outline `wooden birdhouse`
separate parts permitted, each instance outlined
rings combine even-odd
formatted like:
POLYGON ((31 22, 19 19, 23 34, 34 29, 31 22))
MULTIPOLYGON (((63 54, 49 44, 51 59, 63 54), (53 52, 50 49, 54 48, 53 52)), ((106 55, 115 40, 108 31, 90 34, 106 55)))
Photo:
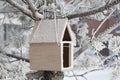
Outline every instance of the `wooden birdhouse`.
POLYGON ((61 19, 51 20, 47 19, 45 20, 41 20, 35 30, 33 30, 33 32, 30 42, 30 65, 32 70, 42 70, 57 71, 61 71, 71 69, 73 66, 73 44, 72 40, 73 41, 71 29, 67 19, 61 19))

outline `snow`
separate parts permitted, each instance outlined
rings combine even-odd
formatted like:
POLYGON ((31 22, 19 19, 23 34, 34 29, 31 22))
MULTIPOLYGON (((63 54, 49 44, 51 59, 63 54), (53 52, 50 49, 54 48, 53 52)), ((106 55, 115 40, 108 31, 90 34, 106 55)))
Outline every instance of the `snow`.
POLYGON ((23 24, 17 19, 11 19, 11 21, 10 19, 11 23, 19 25, 23 24))
POLYGON ((4 18, 4 14, 0 14, 0 19, 3 19, 4 18))
POLYGON ((30 71, 29 64, 25 62, 20 60, 21 61, 17 61, 10 63, 3 63, 5 64, 1 63, 3 64, 0 63, 0 69, 1 73, 0 71, 1 80, 25 80, 26 78, 25 74, 29 71, 30 71))
MULTIPOLYGON (((90 72, 84 76, 88 79, 86 80, 111 80, 113 69, 104 69, 106 70, 102 70, 91 72, 90 72)), ((69 77, 65 76, 64 80, 76 80, 74 76, 73 77, 69 77)), ((77 76, 78 80, 84 80, 86 79, 80 76, 77 76)), ((79 70, 79 73, 76 74, 81 74, 81 72, 86 72, 86 70, 79 70)))
POLYGON ((105 70, 93 72, 91 73, 86 75, 88 79, 89 80, 110 80, 111 78, 112 73, 111 75, 111 73, 112 71, 108 69, 109 70, 105 70))
POLYGON ((97 50, 99 51, 103 49, 103 48, 107 48, 106 47, 102 42, 98 41, 95 41, 94 40, 93 45, 96 49, 97 50))
POLYGON ((98 65, 96 64, 99 63, 100 59, 95 55, 95 51, 88 48, 89 49, 87 49, 81 53, 82 54, 78 56, 76 60, 74 60, 74 64, 76 67, 87 68, 93 66, 93 67, 98 65))

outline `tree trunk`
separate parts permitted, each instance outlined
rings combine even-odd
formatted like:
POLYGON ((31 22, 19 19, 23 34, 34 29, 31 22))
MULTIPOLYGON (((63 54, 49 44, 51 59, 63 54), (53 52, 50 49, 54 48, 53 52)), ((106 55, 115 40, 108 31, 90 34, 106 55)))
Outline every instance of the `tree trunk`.
POLYGON ((63 80, 64 76, 63 72, 57 71, 38 71, 36 72, 31 72, 26 74, 27 80, 34 80, 32 79, 41 80, 63 80))

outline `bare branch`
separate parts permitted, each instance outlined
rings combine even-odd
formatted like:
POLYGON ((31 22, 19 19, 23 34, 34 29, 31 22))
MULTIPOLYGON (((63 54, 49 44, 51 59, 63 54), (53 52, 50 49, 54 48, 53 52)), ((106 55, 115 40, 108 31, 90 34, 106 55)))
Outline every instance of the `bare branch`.
POLYGON ((92 10, 87 12, 81 13, 73 14, 66 16, 68 19, 71 19, 79 17, 83 17, 96 14, 96 13, 101 12, 110 8, 111 7, 120 3, 120 0, 114 0, 114 1, 108 4, 107 4, 104 6, 97 9, 92 10))

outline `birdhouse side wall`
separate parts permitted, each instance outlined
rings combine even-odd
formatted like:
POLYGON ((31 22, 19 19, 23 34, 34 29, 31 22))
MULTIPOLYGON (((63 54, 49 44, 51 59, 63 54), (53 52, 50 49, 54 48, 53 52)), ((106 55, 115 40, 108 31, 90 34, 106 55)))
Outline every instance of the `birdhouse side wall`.
POLYGON ((49 70, 60 71, 61 69, 61 47, 56 44, 58 43, 31 43, 30 46, 30 61, 31 69, 34 70, 49 70))

